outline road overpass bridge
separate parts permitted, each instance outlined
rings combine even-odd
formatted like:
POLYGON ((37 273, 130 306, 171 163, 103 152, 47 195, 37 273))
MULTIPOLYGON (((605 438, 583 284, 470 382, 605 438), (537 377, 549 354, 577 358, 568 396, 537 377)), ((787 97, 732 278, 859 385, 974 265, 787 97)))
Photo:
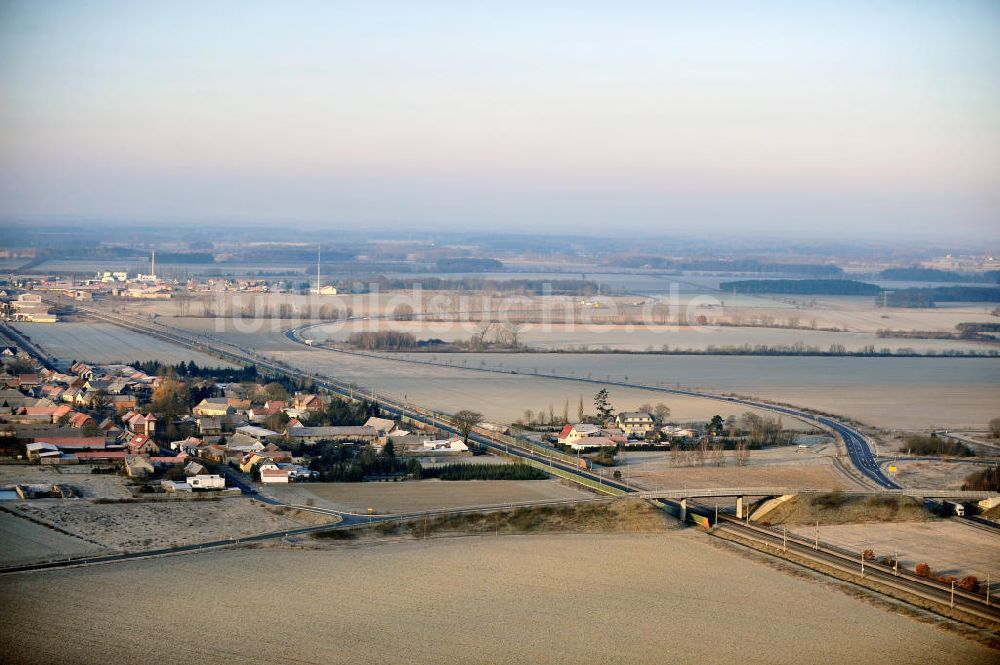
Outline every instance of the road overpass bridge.
POLYGON ((843 496, 901 496, 919 499, 945 499, 960 502, 977 502, 1000 497, 1000 492, 931 489, 855 489, 844 490, 824 488, 749 487, 739 488, 687 488, 663 490, 647 490, 630 493, 630 495, 646 499, 666 499, 680 502, 682 520, 686 517, 687 501, 691 499, 714 498, 736 498, 736 517, 743 518, 749 498, 766 498, 796 495, 819 495, 837 493, 843 496))

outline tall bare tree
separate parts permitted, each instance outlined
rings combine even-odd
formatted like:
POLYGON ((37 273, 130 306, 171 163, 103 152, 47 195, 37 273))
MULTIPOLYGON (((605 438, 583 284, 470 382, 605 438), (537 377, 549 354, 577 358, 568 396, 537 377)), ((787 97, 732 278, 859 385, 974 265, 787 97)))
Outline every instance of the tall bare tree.
POLYGON ((473 428, 483 420, 483 414, 470 410, 462 410, 452 415, 452 420, 462 437, 464 442, 468 444, 469 436, 473 428))

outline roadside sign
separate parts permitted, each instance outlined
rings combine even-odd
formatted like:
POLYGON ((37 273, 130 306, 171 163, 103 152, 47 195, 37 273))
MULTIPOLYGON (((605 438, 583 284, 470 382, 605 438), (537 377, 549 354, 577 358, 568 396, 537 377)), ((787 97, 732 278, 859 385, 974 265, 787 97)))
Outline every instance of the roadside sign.
POLYGON ((890 466, 889 465, 888 470, 890 473, 896 473, 897 469, 897 467, 895 466, 890 466))

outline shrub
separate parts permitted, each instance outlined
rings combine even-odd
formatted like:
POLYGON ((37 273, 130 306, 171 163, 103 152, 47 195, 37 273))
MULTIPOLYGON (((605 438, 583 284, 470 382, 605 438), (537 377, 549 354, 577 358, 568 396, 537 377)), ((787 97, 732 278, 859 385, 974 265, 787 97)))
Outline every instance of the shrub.
POLYGON ((905 448, 915 455, 938 455, 967 457, 976 455, 973 451, 963 443, 956 441, 945 440, 932 434, 931 436, 914 435, 908 436, 904 439, 905 448))
POLYGON ((313 534, 313 537, 319 539, 342 540, 353 540, 357 538, 357 534, 353 530, 337 529, 318 532, 313 534))
POLYGON ((978 471, 971 474, 966 478, 962 486, 962 490, 983 491, 1000 491, 1000 465, 978 471))
POLYGON ((929 565, 925 563, 918 563, 915 568, 915 574, 920 577, 929 578, 931 575, 931 573, 929 565))
POLYGON ((938 581, 945 584, 951 584, 957 581, 957 578, 954 576, 948 576, 942 575, 937 578, 938 581))
POLYGON ((862 554, 865 560, 874 560, 876 557, 875 552, 871 549, 865 549, 862 554))
POLYGON ((979 582, 977 577, 969 575, 964 577, 958 582, 958 586, 964 590, 972 592, 979 592, 979 582))
POLYGON ((422 469, 423 478, 438 478, 442 480, 542 480, 549 478, 546 473, 525 463, 499 464, 472 464, 457 463, 436 467, 431 467, 422 469))
POLYGON ((899 506, 898 498, 894 496, 882 496, 874 495, 866 498, 865 502, 869 507, 876 508, 883 507, 895 510, 898 510, 899 506))
POLYGON ((838 491, 833 492, 816 496, 811 499, 812 505, 824 508, 838 508, 842 506, 846 500, 844 495, 838 491))

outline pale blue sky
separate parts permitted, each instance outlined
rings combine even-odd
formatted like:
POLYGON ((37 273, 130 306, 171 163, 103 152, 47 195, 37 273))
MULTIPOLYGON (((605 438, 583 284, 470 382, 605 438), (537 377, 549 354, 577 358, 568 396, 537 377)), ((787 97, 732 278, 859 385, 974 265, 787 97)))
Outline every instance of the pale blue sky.
POLYGON ((128 221, 301 222, 353 227, 362 224, 464 229, 652 231, 752 229, 923 233, 933 229, 995 237, 1000 226, 1000 2, 717 2, 592 2, 13 2, 0 0, 0 219, 78 218, 128 221))

